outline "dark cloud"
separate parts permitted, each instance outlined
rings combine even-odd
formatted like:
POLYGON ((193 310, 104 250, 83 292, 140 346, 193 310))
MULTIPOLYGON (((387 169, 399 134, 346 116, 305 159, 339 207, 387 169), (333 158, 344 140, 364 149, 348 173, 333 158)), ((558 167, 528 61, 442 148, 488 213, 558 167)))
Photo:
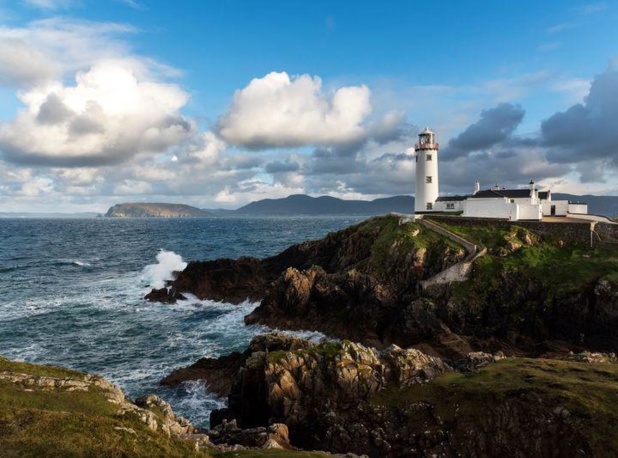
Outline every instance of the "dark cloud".
POLYGON ((604 73, 596 77, 593 81, 588 95, 583 103, 574 105, 565 111, 554 114, 542 123, 541 130, 543 144, 549 147, 547 158, 553 162, 566 163, 576 163, 605 158, 610 159, 614 166, 618 166, 618 71, 610 69, 604 73))
POLYGON ((404 113, 396 112, 386 114, 383 118, 370 124, 368 130, 368 137, 373 141, 381 145, 396 141, 400 141, 406 139, 414 139, 419 130, 418 127, 407 122, 404 113))
POLYGON ((284 161, 276 161, 266 164, 265 169, 267 173, 273 173, 271 174, 277 173, 294 172, 300 170, 300 165, 298 162, 290 160, 289 158, 284 161))
POLYGON ((342 150, 335 148, 317 148, 313 153, 305 172, 307 175, 334 174, 343 175, 357 173, 364 168, 364 161, 358 157, 358 149, 352 152, 346 151, 342 152, 342 150))
POLYGON ((225 161, 225 165, 227 170, 248 170, 259 167, 263 164, 263 159, 259 156, 244 154, 237 154, 232 156, 231 156, 225 161))
POLYGON ((523 119, 525 112, 520 106, 507 103, 501 103, 495 107, 481 112, 479 121, 471 125, 455 138, 451 139, 441 156, 443 160, 451 160, 474 151, 478 151, 489 148, 508 140, 511 135, 523 119))

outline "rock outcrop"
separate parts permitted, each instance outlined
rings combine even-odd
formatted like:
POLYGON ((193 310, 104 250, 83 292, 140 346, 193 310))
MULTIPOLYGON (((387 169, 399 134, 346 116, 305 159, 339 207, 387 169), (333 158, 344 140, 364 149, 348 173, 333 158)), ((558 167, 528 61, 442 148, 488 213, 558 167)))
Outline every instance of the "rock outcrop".
MULTIPOLYGON (((417 350, 411 349, 405 350, 395 346, 380 351, 347 341, 326 343, 319 345, 298 339, 289 338, 278 335, 255 338, 251 345, 252 351, 235 377, 229 397, 229 408, 214 412, 211 416, 211 425, 218 425, 235 419, 242 428, 265 427, 274 422, 285 423, 299 446, 324 449, 325 444, 323 439, 332 436, 337 429, 343 427, 343 417, 329 426, 328 419, 344 412, 356 413, 359 404, 368 405, 372 395, 389 388, 402 387, 425 382, 452 370, 448 365, 438 358, 428 356, 417 350)), ((341 452, 355 450, 350 443, 335 446, 327 445, 328 450, 341 452)))
MULTIPOLYGON (((393 346, 380 351, 346 341, 315 344, 272 335, 258 338, 252 345, 257 351, 252 351, 235 377, 227 409, 213 412, 210 421, 218 441, 253 445, 266 442, 272 433, 269 425, 287 424, 290 445, 306 449, 320 449, 332 452, 365 454, 372 457, 435 456, 589 456, 604 445, 594 444, 589 432, 598 426, 590 422, 589 399, 579 400, 576 396, 588 397, 592 394, 584 389, 568 400, 556 395, 566 388, 582 384, 578 374, 586 373, 591 383, 600 383, 618 374, 618 369, 608 370, 593 363, 589 370, 579 363, 525 360, 514 360, 507 364, 495 364, 505 356, 474 353, 457 365, 471 375, 459 375, 441 359, 429 356, 415 349, 403 349, 393 346), (550 382, 558 373, 564 386, 550 382), (277 346, 280 350, 268 351, 268 345, 277 346), (292 343, 297 350, 283 349, 292 343)), ((609 386, 592 397, 613 396, 613 388, 609 386)), ((613 444, 613 440, 607 437, 604 442, 613 444)))

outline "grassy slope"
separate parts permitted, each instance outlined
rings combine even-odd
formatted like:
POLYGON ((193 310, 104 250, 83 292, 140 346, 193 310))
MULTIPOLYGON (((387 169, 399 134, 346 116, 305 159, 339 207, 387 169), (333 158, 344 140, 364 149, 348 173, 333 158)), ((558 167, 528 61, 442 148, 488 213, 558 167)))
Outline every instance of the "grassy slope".
MULTIPOLYGON (((29 389, 7 380, 0 380, 0 448, 3 456, 145 456, 209 456, 202 453, 195 453, 190 444, 174 437, 169 438, 148 429, 146 425, 133 416, 116 417, 119 407, 108 401, 101 390, 95 386, 88 391, 77 391, 29 389)), ((6 372, 76 380, 83 380, 85 374, 61 368, 20 363, 0 359, 0 372, 6 372)))
POLYGON ((447 250, 456 253, 465 252, 463 247, 415 222, 407 222, 400 225, 400 217, 393 215, 373 218, 359 224, 359 233, 364 234, 370 234, 375 232, 379 234, 371 248, 371 256, 367 261, 369 266, 378 276, 387 275, 392 266, 393 252, 395 246, 398 253, 408 253, 420 249, 430 248, 428 263, 438 262, 439 260, 431 258, 442 254, 447 250))
MULTIPOLYGON (((488 248, 490 256, 479 258, 475 264, 475 273, 472 279, 473 283, 486 283, 490 285, 496 278, 496 272, 501 271, 510 272, 517 271, 526 272, 532 278, 539 279, 550 289, 564 293, 578 290, 597 279, 604 278, 618 286, 618 248, 599 248, 591 249, 587 245, 570 242, 561 246, 557 238, 544 237, 540 240, 532 234, 535 243, 531 246, 525 245, 507 256, 495 256, 496 252, 507 245, 509 240, 521 241, 529 231, 521 227, 513 226, 509 229, 478 225, 474 227, 460 226, 454 222, 447 225, 440 222, 454 232, 488 248)), ((460 285, 468 289, 468 283, 460 285)))
POLYGON ((386 405, 394 408, 421 402, 425 402, 435 406, 439 415, 447 424, 455 419, 476 423, 482 422, 485 417, 504 401, 517 398, 521 402, 529 402, 530 411, 550 412, 557 408, 566 409, 573 420, 578 422, 585 437, 589 439, 592 449, 605 456, 618 456, 618 436, 614 433, 618 427, 618 412, 615 407, 618 396, 618 364, 604 364, 580 363, 543 359, 507 359, 486 367, 475 373, 468 375, 453 373, 445 374, 431 383, 410 386, 402 389, 385 391, 377 394, 371 402, 380 405, 386 405))

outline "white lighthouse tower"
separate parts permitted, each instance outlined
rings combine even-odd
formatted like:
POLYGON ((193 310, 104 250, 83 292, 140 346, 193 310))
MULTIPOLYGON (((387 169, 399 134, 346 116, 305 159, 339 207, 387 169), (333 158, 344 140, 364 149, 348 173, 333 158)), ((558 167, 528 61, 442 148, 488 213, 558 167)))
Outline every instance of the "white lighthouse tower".
POLYGON ((438 163, 438 156, 439 144, 435 142, 435 133, 426 128, 419 134, 419 142, 415 145, 416 159, 415 207, 415 213, 421 213, 434 211, 435 203, 439 194, 438 163))

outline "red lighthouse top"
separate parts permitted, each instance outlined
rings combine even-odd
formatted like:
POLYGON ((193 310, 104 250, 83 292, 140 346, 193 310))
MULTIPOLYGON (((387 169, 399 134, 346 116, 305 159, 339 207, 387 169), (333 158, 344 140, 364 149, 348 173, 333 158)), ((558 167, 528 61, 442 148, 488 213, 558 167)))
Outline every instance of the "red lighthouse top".
POLYGON ((426 127, 419 135, 419 142, 415 146, 415 151, 428 149, 435 150, 439 150, 439 144, 435 142, 435 133, 430 130, 426 127))

